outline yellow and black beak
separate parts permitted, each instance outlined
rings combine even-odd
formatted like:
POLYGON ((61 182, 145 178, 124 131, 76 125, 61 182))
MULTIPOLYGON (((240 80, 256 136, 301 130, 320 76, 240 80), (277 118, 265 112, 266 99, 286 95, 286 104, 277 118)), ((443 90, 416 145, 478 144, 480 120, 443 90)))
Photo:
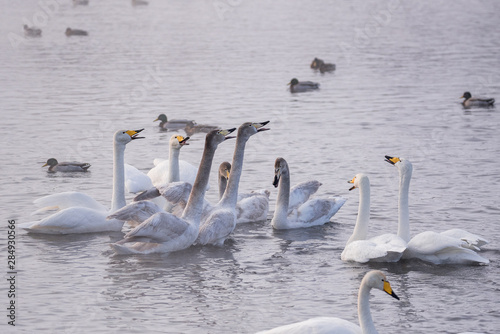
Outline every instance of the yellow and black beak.
POLYGON ((385 157, 385 161, 393 165, 394 165, 398 162, 400 162, 400 159, 397 157, 393 157, 386 155, 385 157))
POLYGON ((228 136, 228 135, 236 130, 236 128, 231 128, 229 129, 219 130, 218 133, 223 135, 225 136, 225 140, 235 138, 235 136, 228 136))
POLYGON ((185 137, 179 135, 178 137, 177 135, 177 140, 178 140, 180 145, 182 146, 187 145, 189 145, 189 143, 187 143, 187 140, 191 139, 189 138, 191 137, 187 137, 183 138, 185 137))
POLYGON ((138 134, 145 129, 140 129, 138 130, 129 130, 124 133, 126 133, 130 136, 132 140, 137 139, 142 139, 146 137, 138 137, 138 134))
POLYGON ((400 299, 394 292, 391 287, 389 282, 388 281, 384 281, 384 287, 383 289, 385 292, 398 300, 400 300, 400 299))
MULTIPOLYGON (((352 180, 348 180, 347 183, 354 184, 356 178, 355 176, 352 180)), ((349 188, 349 192, 350 191, 356 188, 356 186, 351 186, 353 187, 349 188)))
POLYGON ((263 127, 271 121, 266 121, 264 122, 256 123, 252 123, 252 124, 257 130, 257 132, 265 131, 270 130, 269 128, 265 128, 263 127))

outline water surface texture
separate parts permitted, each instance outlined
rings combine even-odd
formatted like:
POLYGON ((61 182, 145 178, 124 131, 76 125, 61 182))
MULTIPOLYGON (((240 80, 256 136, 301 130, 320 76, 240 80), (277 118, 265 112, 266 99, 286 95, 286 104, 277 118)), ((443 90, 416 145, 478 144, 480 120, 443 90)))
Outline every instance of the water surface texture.
MULTIPOLYGON (((456 333, 470 331, 494 334, 500 327, 498 280, 499 273, 500 113, 499 108, 463 110, 459 97, 465 92, 500 99, 500 1, 254 1, 242 0, 170 1, 150 0, 149 6, 132 6, 130 1, 90 0, 89 6, 74 6, 70 0, 0 1, 2 16, 0 23, 0 108, 2 117, 1 178, 2 223, 0 230, 2 268, 6 268, 8 219, 21 223, 44 218, 44 214, 33 216, 33 201, 41 196, 71 190, 85 192, 109 207, 112 181, 112 137, 115 130, 145 128, 144 139, 127 145, 125 161, 147 172, 156 157, 168 158, 169 132, 161 132, 154 120, 161 112, 172 118, 189 118, 201 123, 234 128, 247 121, 269 121, 270 130, 252 137, 247 144, 240 191, 268 188, 271 193, 269 221, 239 226, 223 247, 196 247, 168 256, 113 256, 108 244, 120 239, 124 233, 69 236, 35 236, 17 229, 17 327, 7 326, 7 282, 0 283, 1 333, 250 333, 317 316, 338 316, 357 323, 357 290, 364 273, 375 268, 385 271, 400 302, 377 290, 371 294, 372 316, 380 333, 456 333), (384 154, 411 159, 414 169, 410 192, 411 235, 428 230, 467 229, 491 240, 481 255, 491 260, 490 266, 436 266, 415 262, 371 265, 341 262, 340 255, 356 221, 359 191, 349 192, 347 181, 360 171, 369 175, 372 186, 371 236, 397 231, 398 170, 384 161, 384 154), (349 200, 329 224, 309 229, 273 232, 270 223, 278 191, 272 187, 275 159, 280 156, 288 160, 293 184, 315 178, 323 183, 317 194, 343 196, 349 200), (50 158, 92 163, 89 174, 49 174, 41 166, 50 158), (320 82, 320 91, 292 95, 285 85, 293 78, 320 82), (335 73, 319 74, 308 67, 315 56, 338 65, 335 73), (42 28, 42 38, 23 38, 23 23, 42 28), (66 27, 88 30, 88 37, 65 37, 66 27)), ((215 156, 207 199, 217 199, 216 170, 220 162, 232 159, 234 141, 221 144, 215 156)), ((180 157, 196 165, 200 160, 205 136, 196 133, 180 157)))

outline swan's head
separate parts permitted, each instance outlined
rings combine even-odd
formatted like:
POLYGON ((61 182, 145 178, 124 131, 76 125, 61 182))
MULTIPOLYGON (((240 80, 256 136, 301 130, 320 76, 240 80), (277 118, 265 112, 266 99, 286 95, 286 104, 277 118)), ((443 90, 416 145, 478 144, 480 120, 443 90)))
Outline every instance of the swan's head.
POLYGON ((279 182, 283 174, 284 175, 288 175, 289 171, 288 169, 288 165, 285 159, 280 157, 278 157, 275 162, 275 174, 273 182, 273 187, 278 187, 279 182))
POLYGON ((385 157, 385 161, 397 167, 400 172, 404 173, 411 172, 412 170, 412 165, 410 161, 404 158, 394 157, 393 157, 386 155, 385 157))
POLYGON ((141 129, 139 130, 120 130, 115 133, 114 138, 115 143, 117 143, 125 145, 129 143, 131 141, 137 139, 141 139, 145 137, 138 137, 139 133, 145 129, 141 129))
POLYGON ((386 277, 381 271, 376 270, 372 270, 366 274, 362 281, 361 285, 365 285, 371 288, 375 288, 381 290, 385 292, 391 296, 399 300, 400 299, 394 292, 391 287, 391 286, 386 277))
POLYGON ((354 189, 362 187, 369 186, 369 180, 367 176, 361 173, 358 173, 352 180, 346 181, 349 183, 354 185, 348 190, 350 191, 354 189))
POLYGON ((158 118, 154 120, 154 122, 159 121, 162 123, 164 123, 168 121, 167 116, 165 114, 161 114, 157 117, 158 118))
POLYGON ((55 166, 59 163, 58 162, 55 158, 51 158, 47 160, 47 161, 42 167, 48 166, 53 167, 51 166, 55 166))
POLYGON ((238 138, 244 139, 248 139, 251 136, 259 132, 266 131, 270 129, 268 128, 264 128, 265 125, 269 123, 269 121, 264 121, 266 122, 247 122, 242 124, 238 129, 238 138))
POLYGON ((171 149, 175 149, 179 150, 185 145, 189 145, 189 143, 187 141, 191 138, 189 137, 184 137, 180 135, 173 135, 170 140, 169 144, 171 149))
POLYGON ((219 168, 219 176, 222 178, 229 179, 229 177, 231 169, 231 164, 228 162, 226 161, 222 163, 221 164, 219 168))
POLYGON ((293 86, 298 84, 299 83, 298 79, 294 78, 287 84, 293 86))
POLYGON ((229 134, 233 132, 237 129, 235 128, 230 128, 232 129, 214 130, 210 131, 206 136, 206 145, 208 145, 212 147, 212 148, 216 148, 219 144, 228 139, 235 138, 234 136, 229 136, 229 134))
POLYGON ((471 98, 472 96, 470 92, 464 92, 463 96, 460 98, 465 98, 467 100, 471 98))

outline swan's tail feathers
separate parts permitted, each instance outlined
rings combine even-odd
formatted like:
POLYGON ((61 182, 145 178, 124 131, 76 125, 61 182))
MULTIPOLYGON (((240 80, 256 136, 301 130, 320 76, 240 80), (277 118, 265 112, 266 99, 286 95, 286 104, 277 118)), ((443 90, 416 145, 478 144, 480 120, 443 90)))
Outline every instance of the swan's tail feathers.
POLYGON ((149 189, 142 192, 133 199, 134 202, 142 201, 147 200, 153 199, 162 195, 160 194, 159 190, 155 187, 153 187, 149 189))
POLYGON ((16 224, 17 227, 22 229, 26 230, 30 231, 29 230, 33 225, 37 223, 35 220, 34 222, 30 222, 24 223, 16 224))
POLYGON ((464 230, 460 229, 451 229, 440 233, 443 235, 459 239, 464 241, 465 243, 463 247, 471 249, 477 251, 483 246, 489 243, 487 240, 482 237, 464 230))
POLYGON ((35 206, 40 208, 33 213, 37 213, 49 210, 61 210, 72 207, 83 207, 99 211, 108 211, 105 207, 91 197, 83 193, 77 192, 63 192, 42 197, 34 201, 35 206))

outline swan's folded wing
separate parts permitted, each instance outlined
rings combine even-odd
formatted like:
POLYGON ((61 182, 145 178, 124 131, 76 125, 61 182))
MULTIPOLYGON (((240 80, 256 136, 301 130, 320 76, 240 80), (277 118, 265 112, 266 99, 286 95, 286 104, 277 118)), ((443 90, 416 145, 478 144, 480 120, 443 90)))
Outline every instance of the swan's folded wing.
POLYGON ((235 215, 232 211, 226 210, 218 210, 208 217, 207 221, 204 222, 200 228, 198 239, 198 243, 203 245, 212 244, 216 244, 220 245, 221 240, 223 242, 225 238, 231 234, 235 227, 236 223, 236 219, 235 215))
POLYGON ((387 251, 383 247, 379 247, 376 243, 370 240, 357 240, 350 243, 346 246, 341 254, 341 259, 344 261, 352 261, 360 263, 365 263, 371 260, 382 258, 387 255, 387 251))
POLYGON ((256 222, 266 220, 269 208, 269 199, 266 195, 256 194, 255 196, 247 197, 237 203, 236 207, 237 219, 237 223, 256 222))
POLYGON ((125 186, 126 190, 130 193, 136 193, 150 189, 153 185, 150 178, 145 174, 133 166, 128 164, 124 164, 125 168, 125 186))
POLYGON ((167 242, 180 236, 186 231, 189 226, 189 223, 169 213, 162 212, 154 215, 125 235, 126 240, 134 241, 134 238, 149 238, 155 242, 167 242))
POLYGON ((464 241, 457 238, 451 237, 438 233, 431 231, 427 231, 419 234, 412 238, 408 244, 408 248, 418 252, 420 254, 426 255, 430 255, 438 253, 446 250, 467 248, 467 243, 464 241))
POLYGON ((449 236, 455 238, 465 241, 468 245, 468 248, 475 250, 479 250, 484 245, 488 244, 488 241, 482 237, 464 230, 460 229, 451 229, 440 233, 443 235, 449 236))
POLYGON ((133 200, 134 202, 150 200, 158 197, 162 195, 160 194, 159 190, 155 187, 151 187, 151 188, 142 192, 136 196, 133 200))
POLYGON ((63 210, 67 208, 74 207, 83 207, 104 212, 108 209, 91 197, 83 193, 77 192, 63 192, 42 197, 34 201, 34 203, 39 209, 32 214, 35 214, 50 210, 63 210))
POLYGON ((167 184, 163 184, 158 186, 158 190, 161 195, 168 201, 174 204, 183 203, 187 203, 192 189, 191 183, 179 181, 181 182, 174 182, 167 184))
POLYGON ((149 218, 156 213, 164 211, 154 203, 149 201, 140 201, 138 202, 133 202, 118 210, 112 214, 107 216, 107 219, 115 219, 132 222, 140 224, 149 218))
POLYGON ((312 225, 319 223, 328 221, 342 206, 345 203, 346 199, 339 197, 335 198, 327 199, 313 199, 308 201, 299 207, 297 211, 297 219, 305 223, 309 223, 312 225))
POLYGON ((314 194, 322 184, 319 181, 314 180, 310 181, 306 181, 298 184, 291 188, 290 192, 289 201, 289 208, 288 213, 290 213, 308 200, 312 194, 314 194))

